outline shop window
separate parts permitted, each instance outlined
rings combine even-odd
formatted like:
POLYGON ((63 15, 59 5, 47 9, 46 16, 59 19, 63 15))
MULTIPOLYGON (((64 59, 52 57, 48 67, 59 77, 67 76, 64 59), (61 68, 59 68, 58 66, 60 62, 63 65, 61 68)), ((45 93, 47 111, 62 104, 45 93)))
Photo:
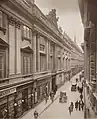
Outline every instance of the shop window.
POLYGON ((22 35, 23 41, 24 39, 27 40, 31 41, 31 29, 28 27, 24 25, 23 27, 23 31, 22 35))
POLYGON ((31 55, 29 54, 27 54, 23 56, 23 74, 30 74, 31 72, 31 55))

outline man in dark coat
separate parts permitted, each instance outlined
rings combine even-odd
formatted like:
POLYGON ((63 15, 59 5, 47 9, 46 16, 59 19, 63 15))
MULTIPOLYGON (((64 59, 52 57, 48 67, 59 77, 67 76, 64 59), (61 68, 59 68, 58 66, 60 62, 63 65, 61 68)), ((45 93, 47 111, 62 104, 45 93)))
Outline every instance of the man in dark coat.
POLYGON ((38 117, 38 113, 35 109, 34 115, 34 119, 37 119, 38 117))
POLYGON ((84 104, 83 100, 82 99, 81 106, 83 112, 84 104))
POLYGON ((81 93, 80 97, 81 101, 83 99, 83 95, 81 93))
POLYGON ((78 102, 79 112, 81 109, 81 105, 80 101, 78 102))
POLYGON ((78 107, 78 101, 76 101, 75 104, 75 108, 77 111, 78 107))

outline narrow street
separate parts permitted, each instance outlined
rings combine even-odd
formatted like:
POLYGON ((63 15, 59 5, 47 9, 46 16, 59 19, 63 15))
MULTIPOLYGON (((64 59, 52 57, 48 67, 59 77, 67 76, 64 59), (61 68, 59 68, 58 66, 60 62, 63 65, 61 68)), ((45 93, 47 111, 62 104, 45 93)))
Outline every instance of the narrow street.
POLYGON ((79 100, 79 94, 76 90, 76 92, 71 92, 71 84, 75 82, 75 78, 78 77, 79 74, 76 75, 72 78, 70 82, 68 81, 59 89, 58 90, 56 95, 57 99, 52 103, 51 102, 50 98, 47 103, 48 103, 48 104, 45 104, 45 101, 42 101, 44 102, 39 105, 41 106, 37 106, 33 111, 33 109, 29 111, 26 115, 25 115, 20 119, 34 119, 33 114, 35 109, 36 110, 37 110, 39 114, 39 115, 38 119, 65 119, 63 118, 68 119, 74 119, 72 118, 77 119, 84 119, 84 112, 82 111, 76 111, 74 108, 73 114, 72 112, 71 117, 68 110, 68 108, 70 105, 71 101, 75 103, 75 101, 79 100), (60 91, 66 91, 67 93, 68 98, 67 103, 59 103, 59 99, 60 91), (50 106, 47 106, 47 108, 45 110, 41 109, 45 106, 48 105, 50 106), (51 103, 50 105, 49 104, 50 103, 51 103))
POLYGON ((64 86, 64 91, 66 91, 68 96, 68 102, 66 103, 59 103, 59 98, 57 98, 57 99, 45 112, 40 115, 39 119, 74 119, 72 118, 77 119, 84 119, 84 112, 82 111, 76 111, 74 108, 73 114, 72 112, 71 117, 68 110, 68 106, 69 107, 71 101, 74 102, 78 100, 79 100, 79 93, 77 92, 71 92, 71 82, 67 82, 64 86))

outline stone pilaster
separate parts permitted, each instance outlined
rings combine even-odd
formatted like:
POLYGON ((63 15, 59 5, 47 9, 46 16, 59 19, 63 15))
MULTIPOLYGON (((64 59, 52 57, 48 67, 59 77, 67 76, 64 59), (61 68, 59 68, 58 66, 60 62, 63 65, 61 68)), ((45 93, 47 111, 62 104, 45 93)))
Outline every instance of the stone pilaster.
POLYGON ((39 72, 40 70, 40 51, 39 53, 40 47, 40 43, 39 41, 40 37, 40 36, 37 32, 36 37, 36 71, 39 72))
POLYGON ((35 74, 36 70, 36 33, 34 31, 32 35, 33 35, 32 38, 33 36, 32 40, 33 39, 32 43, 33 51, 34 52, 33 55, 33 71, 35 74))
POLYGON ((47 56, 46 54, 47 64, 46 62, 47 71, 49 69, 48 65, 49 61, 48 62, 49 52, 49 43, 47 39, 46 41, 46 52, 47 56))

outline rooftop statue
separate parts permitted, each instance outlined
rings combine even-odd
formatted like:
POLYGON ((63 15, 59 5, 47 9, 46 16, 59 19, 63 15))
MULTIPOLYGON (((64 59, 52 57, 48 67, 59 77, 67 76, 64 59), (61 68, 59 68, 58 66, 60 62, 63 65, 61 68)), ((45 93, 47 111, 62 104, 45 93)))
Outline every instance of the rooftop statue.
POLYGON ((56 9, 52 9, 47 16, 49 20, 50 19, 57 27, 57 24, 59 17, 56 17, 56 9))

